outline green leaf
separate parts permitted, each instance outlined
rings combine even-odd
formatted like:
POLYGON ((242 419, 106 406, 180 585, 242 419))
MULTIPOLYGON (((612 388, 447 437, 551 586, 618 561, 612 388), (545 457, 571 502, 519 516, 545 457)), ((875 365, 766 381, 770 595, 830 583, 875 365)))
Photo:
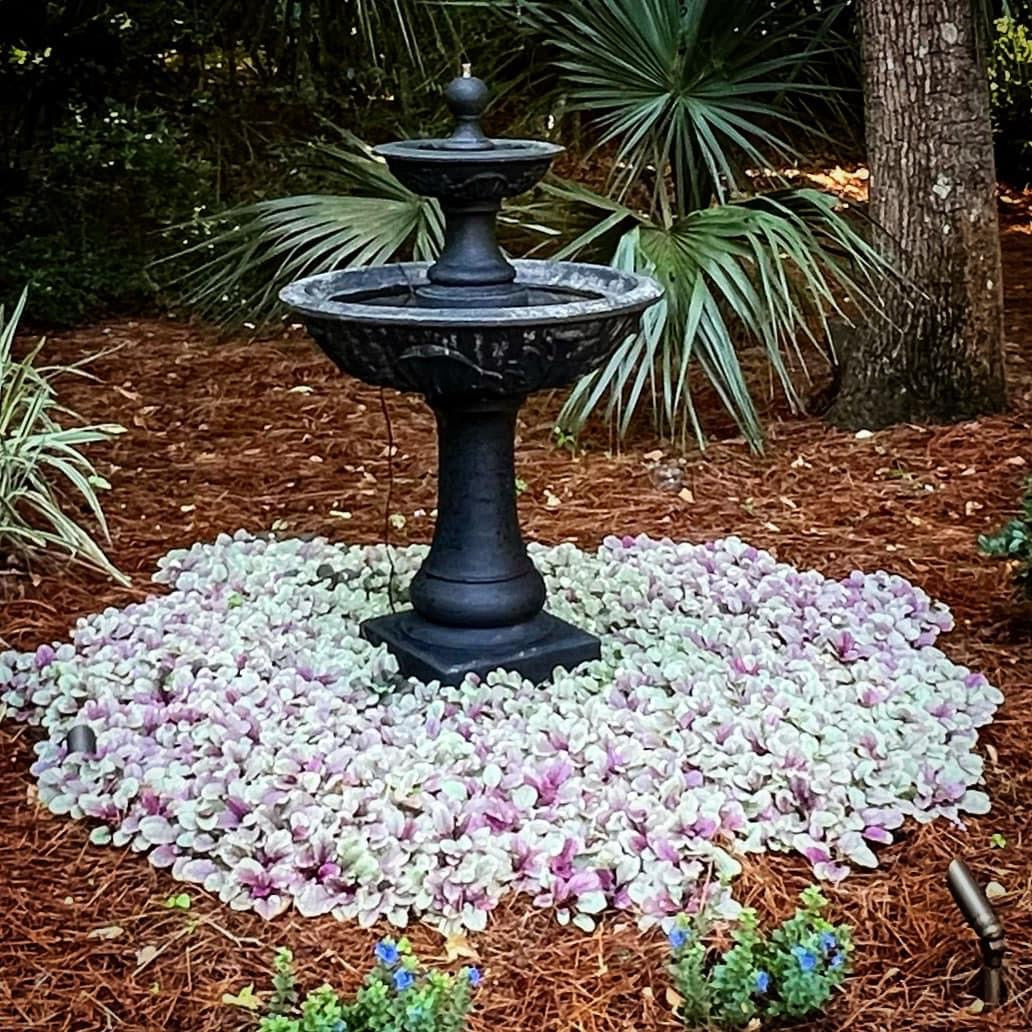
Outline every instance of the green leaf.
POLYGON ((113 424, 66 426, 65 421, 78 415, 57 402, 54 380, 65 374, 85 375, 82 361, 69 366, 37 364, 44 342, 40 342, 18 361, 13 356, 14 335, 27 298, 24 293, 9 320, 0 308, 0 547, 25 555, 48 549, 63 552, 75 561, 91 566, 128 585, 129 581, 111 563, 89 532, 67 512, 77 498, 89 510, 103 538, 109 534, 96 491, 111 488, 106 479, 100 476, 82 450, 88 444, 105 442, 125 429, 113 424))
POLYGON ((205 221, 215 235, 165 260, 193 257, 199 263, 177 281, 185 303, 200 314, 226 325, 267 322, 281 311, 278 292, 293 280, 326 271, 380 264, 406 256, 425 262, 435 257, 443 244, 443 217, 436 201, 415 195, 400 184, 366 145, 350 134, 342 131, 343 145, 316 145, 315 152, 349 192, 338 195, 303 195, 244 205, 205 221))
POLYGON ((1006 523, 994 533, 987 535, 980 535, 976 541, 982 554, 1006 559, 1014 563, 1014 580, 1018 593, 1028 599, 1032 599, 1032 477, 1025 481, 1025 492, 1021 505, 1021 514, 1006 523))
POLYGON ((562 3, 527 3, 527 14, 558 51, 558 65, 573 106, 591 112, 600 131, 600 144, 617 144, 612 186, 620 198, 645 179, 651 182, 651 217, 659 219, 664 211, 680 216, 709 204, 712 197, 724 201, 745 184, 746 168, 768 166, 795 153, 783 128, 809 129, 785 103, 798 95, 802 100, 831 92, 819 75, 819 63, 844 44, 832 29, 843 4, 829 4, 822 13, 801 14, 787 2, 700 0, 566 0, 562 3))
MULTIPOLYGON (((664 300, 645 313, 640 331, 626 340, 602 368, 575 386, 559 417, 563 429, 576 434, 605 398, 604 414, 622 436, 647 399, 656 431, 683 443, 693 434, 701 445, 704 439, 692 402, 692 368, 699 367, 754 449, 763 447, 763 429, 737 350, 745 343, 761 345, 774 377, 794 410, 803 409, 795 379, 809 374, 802 345, 826 362, 828 320, 832 315, 849 320, 841 297, 849 296, 851 309, 877 311, 874 283, 887 267, 847 217, 837 199, 813 189, 784 190, 702 209, 663 225, 647 220, 625 207, 580 188, 551 187, 558 202, 591 208, 599 218, 596 228, 632 224, 620 239, 611 263, 620 269, 652 275, 664 286, 664 300)), ((592 252, 604 233, 586 230, 564 249, 565 256, 592 252)))
POLYGON ((253 1012, 259 1011, 262 1007, 261 999, 254 991, 253 982, 243 988, 238 994, 224 993, 220 1001, 225 1005, 241 1008, 253 1012))

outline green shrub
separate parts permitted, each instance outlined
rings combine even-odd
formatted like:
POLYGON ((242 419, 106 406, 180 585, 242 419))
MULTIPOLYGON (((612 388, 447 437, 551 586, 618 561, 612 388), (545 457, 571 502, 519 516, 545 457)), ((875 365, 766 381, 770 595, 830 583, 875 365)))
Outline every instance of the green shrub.
POLYGON ((66 416, 77 418, 75 413, 58 403, 54 383, 58 376, 70 373, 85 375, 79 366, 36 366, 42 341, 21 361, 12 356, 13 341, 25 299, 25 293, 8 321, 0 307, 0 553, 29 557, 34 553, 52 549, 67 554, 74 560, 101 570, 123 583, 127 583, 69 508, 70 497, 78 496, 91 513, 105 539, 108 532, 96 492, 108 487, 81 450, 84 445, 105 441, 125 430, 114 424, 66 427, 61 423, 66 416))
POLYGON ((997 166, 1000 177, 1021 188, 1032 181, 1032 28, 1013 14, 1009 14, 996 21, 994 42, 989 64, 992 113, 996 143, 997 166))
POLYGON ((407 939, 396 941, 384 939, 375 948, 376 964, 353 999, 343 1001, 334 989, 326 984, 313 991, 300 1003, 290 950, 279 950, 274 963, 273 994, 266 1014, 260 1019, 259 1032, 463 1032, 471 1004, 471 991, 479 984, 480 975, 476 968, 464 968, 455 974, 425 970, 414 955, 407 939))
POLYGON ((109 311, 147 308, 153 304, 158 287, 147 271, 148 263, 165 247, 158 231, 190 216, 208 197, 212 175, 208 164, 190 155, 183 136, 160 114, 146 113, 112 102, 103 114, 91 115, 78 109, 54 131, 47 146, 32 154, 19 187, 0 203, 0 299, 12 300, 24 282, 33 284, 33 318, 51 325, 72 325, 109 311))
POLYGON ((814 886, 804 891, 798 911, 767 935, 761 933, 755 911, 745 908, 731 933, 732 945, 721 953, 713 944, 710 924, 704 913, 693 919, 685 919, 669 933, 674 956, 669 969, 681 1001, 679 1011, 686 1029, 740 1028, 756 1020, 796 1019, 820 1013, 848 973, 853 948, 850 928, 846 925, 834 926, 822 917, 828 902, 814 886))
POLYGON ((1015 585, 1018 595, 1032 602, 1032 477, 1025 481, 1025 492, 1020 513, 992 534, 979 536, 978 543, 981 550, 985 555, 1006 558, 1015 564, 1015 585))

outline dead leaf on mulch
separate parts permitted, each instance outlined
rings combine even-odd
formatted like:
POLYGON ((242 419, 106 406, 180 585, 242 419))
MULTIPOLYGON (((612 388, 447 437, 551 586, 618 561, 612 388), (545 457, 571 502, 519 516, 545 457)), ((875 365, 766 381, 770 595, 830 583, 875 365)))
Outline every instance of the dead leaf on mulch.
POLYGON ((479 962, 481 957, 478 952, 470 942, 466 935, 460 932, 448 934, 445 940, 445 959, 450 963, 463 959, 479 962))
POLYGON ((121 926, 115 925, 109 925, 93 929, 87 933, 87 939, 113 940, 120 937, 124 934, 124 930, 121 926))

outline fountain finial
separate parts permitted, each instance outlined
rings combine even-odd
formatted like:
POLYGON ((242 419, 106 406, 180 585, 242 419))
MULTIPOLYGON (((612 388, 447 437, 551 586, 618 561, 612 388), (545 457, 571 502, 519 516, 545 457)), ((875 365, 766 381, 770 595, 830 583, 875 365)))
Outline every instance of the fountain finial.
POLYGON ((453 79, 445 89, 445 99, 449 109, 456 121, 455 127, 446 144, 448 149, 472 150, 493 149, 494 145, 485 135, 480 124, 480 119, 490 95, 487 85, 480 79, 471 75, 470 65, 464 63, 461 75, 453 79))

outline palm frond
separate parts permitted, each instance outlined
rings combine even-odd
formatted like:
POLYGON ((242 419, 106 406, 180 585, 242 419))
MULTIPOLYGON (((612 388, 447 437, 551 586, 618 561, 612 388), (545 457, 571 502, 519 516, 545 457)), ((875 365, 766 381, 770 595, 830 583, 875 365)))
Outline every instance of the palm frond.
POLYGON ((790 1, 748 0, 738 3, 715 0, 568 0, 530 4, 530 10, 559 52, 558 64, 568 86, 573 105, 596 114, 602 143, 617 142, 614 191, 623 198, 631 185, 647 177, 653 180, 653 214, 670 209, 678 216, 731 196, 748 166, 766 166, 795 152, 778 127, 804 127, 783 102, 790 94, 813 95, 829 88, 809 73, 819 58, 836 48, 832 27, 840 5, 788 22, 781 15, 790 1))
MULTIPOLYGON (((777 192, 696 211, 668 226, 648 221, 628 209, 616 210, 611 199, 595 198, 599 225, 634 225, 621 238, 612 262, 619 267, 652 275, 665 287, 665 298, 647 317, 640 332, 623 343, 607 365, 576 386, 561 412, 560 424, 576 433, 606 397, 605 414, 623 435, 648 394, 657 431, 683 443, 692 433, 703 445, 703 436, 692 404, 690 370, 696 362, 754 450, 763 447, 763 427, 737 353, 746 344, 760 345, 779 385, 795 410, 803 407, 794 379, 807 374, 807 344, 810 354, 826 355, 829 320, 833 315, 848 320, 851 309, 876 310, 875 282, 887 272, 885 264, 841 210, 838 199, 811 188, 777 192)), ((582 254, 597 244, 600 235, 588 230, 566 248, 564 254, 582 254)), ((587 204, 586 191, 578 188, 567 195, 587 204)))
POLYGON ((344 146, 321 144, 315 148, 318 161, 338 178, 345 193, 330 195, 311 194, 270 200, 242 206, 205 221, 211 237, 167 258, 199 260, 177 283, 186 305, 224 325, 266 322, 279 312, 278 290, 295 279, 325 271, 384 263, 405 254, 424 261, 435 257, 443 244, 443 217, 436 201, 418 196, 404 188, 365 144, 346 133, 344 146))

